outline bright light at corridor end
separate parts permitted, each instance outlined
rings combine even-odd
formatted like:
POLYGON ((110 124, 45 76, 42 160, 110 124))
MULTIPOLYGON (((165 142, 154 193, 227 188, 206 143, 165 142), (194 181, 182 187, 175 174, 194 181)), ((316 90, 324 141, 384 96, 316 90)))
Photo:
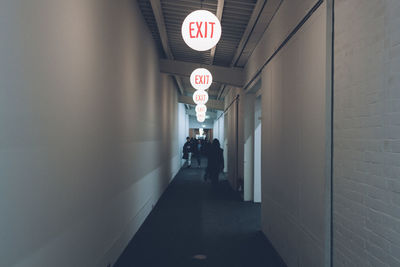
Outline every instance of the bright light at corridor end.
POLYGON ((191 84, 195 89, 200 90, 205 90, 209 88, 211 86, 212 82, 212 74, 207 69, 203 68, 198 68, 193 71, 190 77, 190 80, 191 84))
POLYGON ((221 35, 222 31, 220 22, 216 16, 212 13, 206 10, 198 10, 189 14, 185 19, 182 25, 181 31, 183 39, 188 46, 195 50, 200 51, 204 51, 208 50, 212 48, 219 42, 221 35))

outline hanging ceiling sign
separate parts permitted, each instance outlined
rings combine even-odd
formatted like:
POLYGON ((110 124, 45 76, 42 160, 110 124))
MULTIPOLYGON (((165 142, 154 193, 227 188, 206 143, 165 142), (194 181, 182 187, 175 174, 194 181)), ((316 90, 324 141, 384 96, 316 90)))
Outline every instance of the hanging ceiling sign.
POLYGON ((207 69, 203 68, 198 68, 193 71, 190 77, 190 80, 191 84, 195 89, 200 90, 205 90, 209 88, 211 86, 212 82, 212 76, 210 72, 207 69))
POLYGON ((196 116, 198 121, 200 122, 204 122, 206 117, 205 113, 198 113, 200 114, 196 114, 198 115, 196 116))
POLYGON ((207 109, 206 105, 202 104, 198 105, 197 105, 195 109, 196 113, 206 113, 207 109))
POLYGON ((206 117, 206 113, 196 113, 196 117, 206 117))
POLYGON ((206 91, 202 90, 197 90, 193 95, 193 99, 194 103, 198 105, 203 104, 203 105, 207 103, 209 98, 208 93, 206 91))
POLYGON ((182 25, 181 30, 182 35, 183 39, 188 46, 193 49, 199 51, 204 51, 208 50, 212 48, 217 44, 220 39, 222 31, 220 22, 216 16, 212 13, 206 10, 198 10, 189 14, 185 19, 182 25))

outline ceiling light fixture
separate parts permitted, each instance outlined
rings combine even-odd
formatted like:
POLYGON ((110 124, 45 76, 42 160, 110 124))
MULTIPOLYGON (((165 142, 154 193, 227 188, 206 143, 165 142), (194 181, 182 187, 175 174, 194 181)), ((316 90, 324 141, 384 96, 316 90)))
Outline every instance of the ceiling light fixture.
POLYGON ((193 95, 193 100, 195 104, 199 105, 203 104, 203 105, 207 103, 209 98, 208 93, 206 91, 202 90, 197 90, 193 95))
POLYGON ((181 32, 183 39, 188 46, 193 49, 199 51, 205 51, 211 49, 219 42, 222 32, 221 24, 217 17, 212 13, 206 10, 198 10, 189 14, 185 19, 183 23, 181 28, 181 32))
POLYGON ((207 112, 207 108, 206 105, 202 104, 198 104, 200 105, 196 105, 195 111, 197 112, 195 113, 205 113, 207 112))
POLYGON ((190 80, 192 86, 197 90, 205 90, 209 88, 211 86, 213 79, 212 75, 209 70, 208 70, 204 68, 200 68, 196 69, 191 73, 190 80))

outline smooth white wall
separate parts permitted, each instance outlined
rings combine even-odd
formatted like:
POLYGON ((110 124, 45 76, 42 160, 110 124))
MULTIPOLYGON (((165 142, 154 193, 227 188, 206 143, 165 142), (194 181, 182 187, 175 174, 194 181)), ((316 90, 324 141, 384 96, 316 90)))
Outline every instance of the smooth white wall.
POLYGON ((255 93, 244 94, 244 126, 244 162, 244 184, 243 197, 244 201, 252 201, 254 197, 254 143, 254 119, 255 93))
POLYGON ((224 115, 222 115, 222 112, 218 112, 219 119, 218 119, 214 121, 213 132, 214 138, 217 138, 220 142, 222 150, 225 142, 224 137, 224 115))
POLYGON ((262 141, 261 143, 262 137, 262 126, 261 121, 262 111, 261 96, 256 98, 254 108, 254 151, 254 185, 253 193, 254 191, 253 202, 261 202, 261 172, 262 162, 261 157, 262 141))
POLYGON ((167 76, 159 74, 156 48, 135 1, 77 0, 5 0, 0 3, 0 109, 0 266, 85 266, 101 267, 114 262, 138 228, 180 166, 180 154, 178 150, 177 96, 172 80, 167 76))
POLYGON ((223 172, 227 173, 227 149, 228 151, 227 144, 226 133, 225 131, 226 123, 225 121, 226 115, 223 111, 218 111, 217 114, 217 120, 214 121, 214 125, 213 130, 214 138, 217 138, 220 142, 221 147, 224 151, 224 168, 223 172))
POLYGON ((182 159, 183 153, 183 147, 186 141, 186 137, 189 136, 189 125, 187 124, 188 120, 187 121, 188 116, 186 112, 185 104, 179 103, 178 106, 178 119, 179 135, 178 133, 179 139, 179 145, 178 150, 180 154, 181 152, 181 158, 180 162, 182 167, 184 165, 185 161, 186 160, 182 159))
MULTIPOLYGON (((331 123, 327 121, 326 52, 326 6, 324 2, 301 28, 264 69, 262 75, 262 215, 262 229, 284 260, 288 266, 319 266, 330 265, 325 255, 330 253, 326 246, 326 234, 330 232, 325 218, 330 209, 326 205, 328 194, 325 187, 330 178, 326 176, 327 164, 327 146, 329 142, 327 132, 331 123)), ((276 18, 280 18, 279 13, 276 18)))
MULTIPOLYGON (((282 0, 280 5, 268 27, 265 31, 261 39, 252 53, 245 67, 245 73, 246 77, 244 81, 248 82, 253 78, 255 74, 262 70, 265 63, 275 52, 285 39, 305 16, 309 10, 311 10, 318 0, 294 0, 284 1, 282 0)), ((270 10, 270 12, 275 12, 275 10, 270 10)))
POLYGON ((219 120, 214 120, 213 127, 213 132, 214 138, 219 138, 220 134, 219 128, 218 123, 219 125, 219 120))
POLYGON ((400 266, 400 15, 400 1, 388 1, 338 0, 335 3, 334 80, 334 125, 333 214, 333 262, 334 266, 400 266))
POLYGON ((226 163, 227 177, 232 187, 236 190, 238 187, 238 180, 244 178, 244 141, 243 143, 244 135, 244 90, 239 88, 231 88, 225 98, 225 109, 226 111, 224 120, 225 126, 224 125, 225 139, 224 157, 226 163), (234 102, 234 100, 239 94, 239 100, 234 102))
POLYGON ((228 171, 228 160, 229 142, 229 136, 228 121, 229 117, 227 113, 224 113, 224 143, 223 147, 224 153, 224 172, 227 173, 228 171))

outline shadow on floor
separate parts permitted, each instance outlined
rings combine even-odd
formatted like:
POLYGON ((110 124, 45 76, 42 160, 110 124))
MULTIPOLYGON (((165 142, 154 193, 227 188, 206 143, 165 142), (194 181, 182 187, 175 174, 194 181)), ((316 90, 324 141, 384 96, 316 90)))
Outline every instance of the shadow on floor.
POLYGON ((163 195, 160 200, 118 260, 114 267, 189 267, 193 266, 216 267, 238 267, 242 266, 251 267, 265 267, 286 266, 260 230, 260 205, 241 201, 240 197, 233 191, 226 180, 221 180, 217 188, 208 183, 204 183, 202 176, 204 169, 191 168, 189 169, 182 169, 163 195))

